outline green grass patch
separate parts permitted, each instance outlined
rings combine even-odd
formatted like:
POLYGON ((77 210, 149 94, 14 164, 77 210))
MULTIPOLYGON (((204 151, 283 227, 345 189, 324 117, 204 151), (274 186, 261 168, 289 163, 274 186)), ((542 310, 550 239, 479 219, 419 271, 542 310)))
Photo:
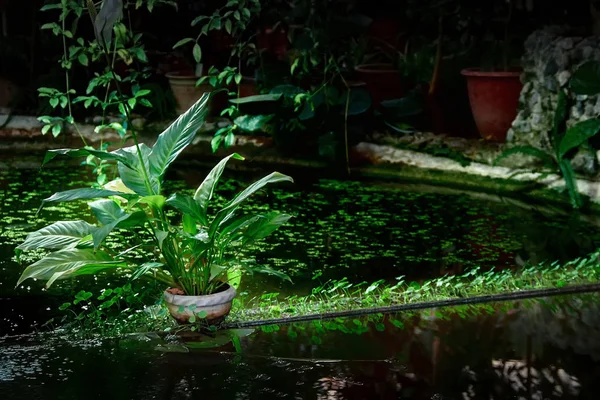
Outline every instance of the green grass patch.
POLYGON ((234 306, 228 322, 241 322, 352 310, 366 308, 426 302, 538 289, 560 288, 569 285, 580 285, 600 282, 600 251, 583 258, 578 258, 565 264, 557 262, 524 267, 517 271, 506 269, 500 271, 494 270, 483 272, 477 267, 461 275, 449 275, 420 282, 414 281, 408 282, 402 277, 397 278, 398 282, 394 285, 385 284, 382 280, 369 284, 354 285, 344 278, 336 281, 329 281, 313 290, 311 294, 306 296, 290 296, 282 299, 277 293, 268 293, 259 297, 247 298, 243 293, 234 300, 234 306))

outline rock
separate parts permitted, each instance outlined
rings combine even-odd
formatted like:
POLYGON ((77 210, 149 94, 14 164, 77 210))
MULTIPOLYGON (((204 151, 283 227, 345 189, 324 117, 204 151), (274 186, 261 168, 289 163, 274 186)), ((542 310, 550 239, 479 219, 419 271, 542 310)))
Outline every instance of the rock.
POLYGON ((571 77, 572 73, 569 71, 561 71, 561 72, 557 74, 557 78, 558 82, 561 87, 565 87, 569 81, 571 77))
MULTIPOLYGON (((554 113, 556 109, 559 88, 567 88, 572 74, 579 65, 592 59, 600 60, 600 36, 583 37, 570 34, 568 27, 552 26, 534 32, 525 40, 524 47, 525 51, 522 59, 523 73, 523 89, 520 96, 518 114, 507 136, 507 140, 516 144, 533 146, 548 151, 552 151, 547 134, 552 130, 554 113)), ((570 98, 567 126, 571 126, 584 120, 598 116, 600 112, 600 96, 577 96, 571 93, 570 98)), ((573 164, 576 171, 588 174, 595 173, 597 163, 594 156, 584 152, 580 152, 573 164)))
POLYGON ((579 171, 588 176, 594 176, 597 172, 598 168, 597 167, 598 165, 595 152, 588 149, 580 149, 571 161, 572 166, 575 170, 579 171))
POLYGON ((140 117, 133 119, 131 122, 133 126, 136 130, 142 130, 144 127, 146 122, 144 118, 140 117))

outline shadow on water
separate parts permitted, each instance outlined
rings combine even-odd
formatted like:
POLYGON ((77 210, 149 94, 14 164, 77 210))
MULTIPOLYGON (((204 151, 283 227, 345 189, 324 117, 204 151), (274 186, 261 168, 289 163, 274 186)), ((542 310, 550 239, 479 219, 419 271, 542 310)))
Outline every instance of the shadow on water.
POLYGON ((51 341, 38 337, 16 337, 0 339, 0 397, 13 400, 37 398, 53 399, 107 398, 112 399, 248 399, 252 398, 329 399, 505 399, 512 398, 533 399, 596 398, 600 385, 600 295, 594 294, 478 306, 448 308, 386 316, 371 316, 359 319, 326 321, 280 326, 266 326, 242 338, 237 345, 229 344, 210 350, 198 350, 193 346, 196 341, 182 342, 174 336, 161 338, 154 334, 140 334, 117 340, 68 343, 57 339, 51 341))

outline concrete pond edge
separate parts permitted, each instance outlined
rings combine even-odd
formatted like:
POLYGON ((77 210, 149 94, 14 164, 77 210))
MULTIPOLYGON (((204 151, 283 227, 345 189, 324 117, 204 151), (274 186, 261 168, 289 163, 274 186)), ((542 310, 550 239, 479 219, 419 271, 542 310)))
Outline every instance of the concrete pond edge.
MULTIPOLYGON (((429 154, 426 149, 421 150, 409 149, 375 140, 379 143, 368 141, 358 143, 350 149, 351 176, 396 180, 419 181, 436 185, 444 185, 478 191, 489 191, 544 199, 559 203, 566 203, 567 197, 556 194, 564 190, 564 181, 559 174, 543 174, 526 167, 493 166, 487 163, 473 160, 473 147, 489 148, 489 143, 472 141, 468 156, 470 161, 467 165, 451 158, 429 154)), ((40 155, 51 149, 81 146, 81 138, 71 129, 57 138, 41 134, 42 125, 34 116, 11 116, 7 121, 1 120, 0 137, 0 169, 15 168, 39 168, 40 155)), ((210 162, 234 151, 242 154, 255 166, 262 164, 273 166, 277 165, 313 169, 329 169, 329 164, 323 160, 285 157, 279 154, 270 138, 238 135, 233 146, 226 151, 221 150, 215 154, 210 149, 211 132, 227 122, 218 121, 207 124, 184 154, 183 160, 197 160, 201 157, 210 162)), ((595 208, 600 205, 600 180, 578 176, 577 185, 579 192, 588 198, 595 208)), ((157 134, 165 126, 165 122, 143 127, 143 134, 140 141, 152 146, 157 134)), ((79 130, 90 145, 98 144, 98 136, 93 125, 80 125, 79 130)), ((103 134, 103 140, 113 142, 120 140, 116 132, 107 129, 103 134)))

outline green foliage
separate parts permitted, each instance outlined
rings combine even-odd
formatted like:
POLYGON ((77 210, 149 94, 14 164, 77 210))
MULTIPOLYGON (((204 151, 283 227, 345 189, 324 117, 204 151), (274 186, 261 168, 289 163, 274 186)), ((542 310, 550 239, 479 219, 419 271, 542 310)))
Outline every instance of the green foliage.
POLYGON ((239 131, 252 134, 259 133, 274 135, 278 143, 285 142, 292 132, 306 130, 306 124, 319 131, 319 154, 325 158, 332 159, 340 152, 340 144, 344 142, 342 135, 333 133, 346 128, 346 117, 364 114, 371 106, 371 98, 368 92, 363 88, 353 87, 341 92, 333 85, 326 83, 311 93, 293 85, 287 84, 276 86, 269 93, 265 94, 229 100, 237 106, 244 106, 241 110, 237 108, 232 113, 235 118, 231 126, 218 129, 212 142, 214 152, 222 145, 226 148, 233 143, 233 135, 239 131))
POLYGON ((232 154, 216 165, 197 189, 193 197, 175 193, 167 199, 162 194, 161 186, 166 169, 192 141, 197 131, 203 124, 210 94, 206 94, 162 133, 152 148, 140 144, 110 152, 85 149, 63 149, 51 151, 45 162, 59 155, 81 157, 92 154, 108 162, 117 162, 120 180, 111 181, 101 188, 79 188, 56 193, 45 199, 43 203, 82 200, 101 199, 88 203, 99 225, 92 225, 82 221, 65 221, 57 222, 30 234, 17 250, 52 249, 56 251, 27 267, 19 279, 18 284, 29 278, 46 280, 49 287, 55 280, 96 273, 108 269, 124 269, 133 279, 150 278, 181 289, 188 295, 198 295, 214 293, 229 279, 231 267, 240 266, 250 273, 265 273, 289 279, 286 275, 265 267, 240 265, 235 256, 243 248, 267 236, 289 220, 291 216, 271 211, 252 215, 243 215, 239 209, 248 198, 269 184, 293 180, 288 176, 274 172, 255 182, 235 196, 213 215, 209 215, 210 202, 227 162, 231 159, 244 160, 237 154, 232 154), (135 246, 116 255, 106 241, 116 227, 132 232, 134 236, 145 230, 150 235, 153 251, 144 263, 127 255, 135 246), (179 212, 179 218, 168 217, 166 206, 179 212))
POLYGON ((570 81, 571 90, 578 95, 595 95, 600 93, 600 62, 596 61, 588 61, 580 66, 574 73, 570 81))
MULTIPOLYGON (((51 132, 54 137, 58 136, 69 126, 80 136, 83 144, 87 147, 87 143, 74 116, 74 109, 81 104, 86 110, 94 110, 102 114, 102 121, 95 130, 101 137, 103 130, 107 128, 115 130, 125 141, 129 125, 125 121, 126 115, 141 106, 146 109, 151 109, 153 105, 149 98, 150 90, 140 88, 141 83, 150 76, 150 68, 146 66, 148 60, 142 41, 142 34, 136 34, 124 24, 131 19, 122 19, 123 11, 120 7, 125 7, 126 12, 134 12, 143 7, 151 12, 157 4, 166 4, 176 6, 175 2, 160 0, 139 0, 135 2, 117 3, 104 3, 99 12, 93 2, 55 1, 40 8, 54 16, 55 21, 44 24, 40 29, 50 32, 61 40, 63 45, 63 52, 60 63, 65 75, 65 88, 54 88, 42 87, 38 89, 39 97, 43 102, 44 108, 58 115, 43 115, 38 119, 43 123, 42 134, 51 132), (71 78, 78 68, 95 71, 85 88, 74 87, 71 78), (79 26, 82 21, 95 26, 95 39, 90 41, 85 35, 85 29, 79 26), (110 67, 120 64, 125 66, 121 76, 108 66, 106 60, 110 60, 110 67), (125 83, 133 89, 131 95, 125 95, 118 86, 125 83), (120 115, 121 120, 117 122, 107 122, 108 113, 120 115), (88 11, 89 17, 84 14, 88 11)), ((93 168, 97 176, 97 185, 103 185, 107 180, 108 168, 105 159, 99 159, 91 152, 85 163, 93 168)), ((100 140, 100 147, 109 146, 107 142, 100 140)))
MULTIPOLYGON (((133 282, 118 286, 107 287, 95 293, 88 291, 82 290, 73 295, 73 300, 64 303, 57 308, 65 313, 59 321, 64 329, 73 337, 89 338, 95 335, 100 335, 105 338, 121 336, 128 333, 150 330, 165 330, 174 323, 165 309, 156 305, 147 307, 160 292, 158 288, 133 282)), ((48 324, 55 322, 50 320, 48 324)))
MULTIPOLYGON (((600 280, 600 268, 597 261, 600 254, 596 252, 586 257, 575 259, 563 265, 558 262, 547 263, 536 265, 527 265, 520 270, 507 269, 499 270, 492 269, 485 271, 478 267, 472 268, 460 275, 447 275, 437 278, 421 281, 407 281, 404 276, 396 277, 396 284, 380 281, 375 282, 370 285, 350 283, 346 278, 325 282, 313 289, 311 294, 303 296, 291 296, 281 299, 278 293, 267 293, 259 297, 248 299, 241 297, 233 301, 239 306, 235 307, 230 318, 232 323, 239 322, 307 315, 366 308, 463 298, 527 290, 556 288, 568 285, 578 285, 596 283, 600 280)), ((401 329, 405 326, 401 321, 391 320, 392 324, 401 329)), ((364 323, 359 320, 352 320, 356 326, 364 328, 364 323)))
POLYGON ((559 145, 558 152, 558 158, 563 159, 569 151, 578 147, 597 134, 600 130, 600 119, 595 118, 593 119, 585 120, 573 126, 566 131, 559 145))
MULTIPOLYGON (((579 209, 582 205, 582 200, 578 190, 576 176, 571 164, 570 157, 573 151, 588 143, 588 140, 596 136, 600 130, 600 118, 593 118, 579 122, 567 129, 565 126, 568 114, 569 98, 567 92, 561 89, 558 93, 557 107, 555 111, 550 138, 554 152, 553 157, 541 150, 530 146, 516 146, 505 151, 496 159, 495 163, 514 154, 520 153, 536 157, 542 160, 546 168, 556 170, 562 175, 572 206, 579 209)), ((600 93, 600 63, 592 61, 583 64, 575 71, 570 81, 570 88, 575 94, 584 95, 594 95, 600 93)))

